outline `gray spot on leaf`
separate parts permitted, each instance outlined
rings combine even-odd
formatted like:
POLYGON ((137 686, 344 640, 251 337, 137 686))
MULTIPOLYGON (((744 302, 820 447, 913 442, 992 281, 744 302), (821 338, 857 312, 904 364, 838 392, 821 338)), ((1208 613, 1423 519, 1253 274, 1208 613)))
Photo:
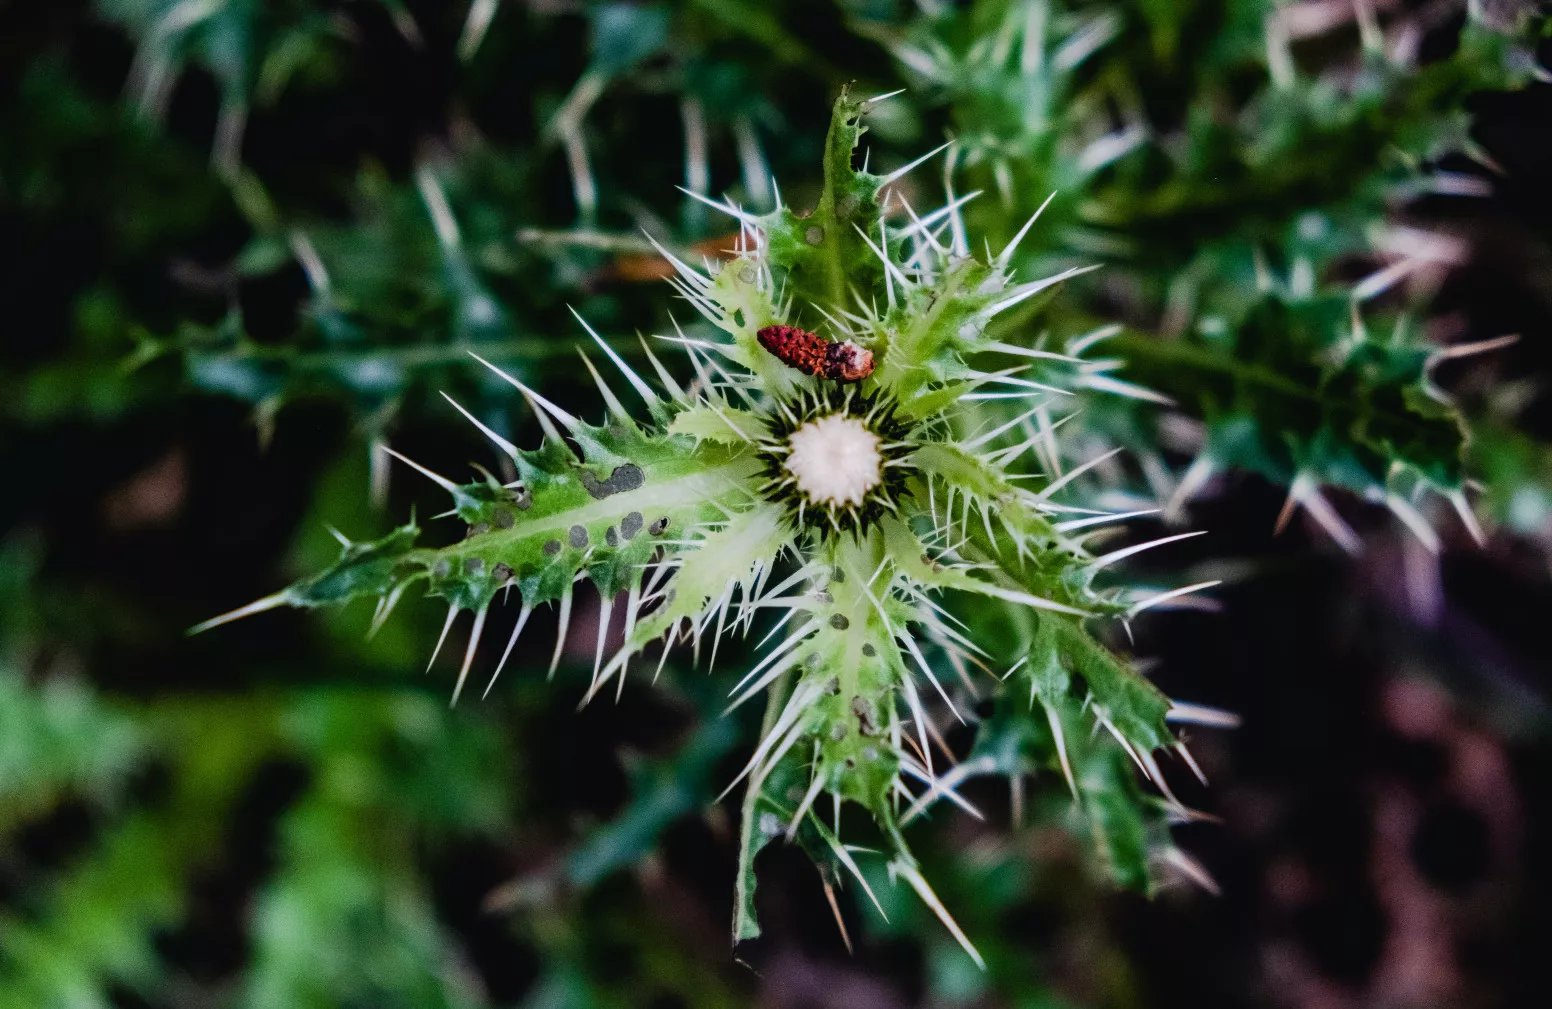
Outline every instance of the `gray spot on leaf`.
POLYGON ((590 495, 596 499, 603 499, 617 493, 638 489, 645 484, 645 472, 634 463, 626 463, 615 468, 607 480, 600 481, 593 473, 584 469, 580 471, 579 480, 590 495))
POLYGON ((878 730, 874 717, 872 704, 867 698, 860 696, 853 696, 851 703, 851 709, 858 722, 860 733, 865 736, 871 736, 877 734, 878 730))

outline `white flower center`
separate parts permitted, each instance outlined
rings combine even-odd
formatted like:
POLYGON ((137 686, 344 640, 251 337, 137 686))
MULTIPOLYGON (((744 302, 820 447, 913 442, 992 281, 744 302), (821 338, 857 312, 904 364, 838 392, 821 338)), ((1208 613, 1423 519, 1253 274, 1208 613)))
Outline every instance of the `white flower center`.
POLYGON ((804 423, 789 438, 790 452, 783 466, 794 477, 798 489, 815 504, 857 505, 862 503, 867 493, 882 482, 883 460, 879 450, 880 438, 866 427, 860 419, 839 413, 804 423))

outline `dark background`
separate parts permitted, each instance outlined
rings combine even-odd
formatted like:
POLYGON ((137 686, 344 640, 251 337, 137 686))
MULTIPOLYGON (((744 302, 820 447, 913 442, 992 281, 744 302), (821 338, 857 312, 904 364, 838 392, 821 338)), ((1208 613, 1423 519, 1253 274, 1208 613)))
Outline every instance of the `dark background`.
MULTIPOLYGON (((367 615, 277 613, 189 640, 188 625, 266 594, 333 554, 324 522, 363 537, 435 499, 400 471, 381 510, 368 505, 368 442, 376 435, 441 472, 488 455, 434 394, 443 387, 496 396, 460 364, 409 376, 387 396, 341 381, 201 368, 236 313, 252 347, 301 347, 316 304, 294 259, 267 270, 234 266, 264 236, 242 187, 209 163, 226 83, 196 58, 178 68, 161 116, 135 115, 129 93, 138 35, 106 2, 0 5, 0 573, 5 691, 0 712, 0 1005, 62 1005, 72 989, 111 1005, 874 1005, 1515 1006, 1540 1004, 1552 878, 1538 858, 1552 843, 1546 616, 1552 609, 1544 535, 1500 530, 1481 549, 1453 535, 1436 561, 1393 525, 1352 505, 1368 546, 1353 560, 1302 524, 1271 535, 1285 490, 1256 474, 1228 474, 1188 516, 1206 535, 1166 563, 1233 571, 1218 613, 1185 613, 1143 625, 1136 647, 1170 695, 1240 712, 1240 729, 1190 733, 1213 785, 1181 794, 1216 819, 1178 828, 1177 837, 1216 877, 1221 894, 1173 886, 1152 899, 1109 891, 1086 866, 1082 841, 1037 823, 992 859, 983 836, 944 819, 925 842, 999 968, 985 979, 957 975, 930 919, 883 927, 846 905, 858 952, 846 955, 811 867, 794 851, 761 858, 764 938, 732 960, 725 938, 736 858, 735 806, 701 807, 743 763, 735 733, 707 728, 717 692, 683 664, 657 689, 635 680, 620 702, 575 711, 597 612, 553 684, 542 678, 551 638, 543 620, 489 700, 447 711, 448 661, 421 675, 442 614, 412 603, 369 645, 358 640, 367 615), (678 771, 695 799, 591 878, 569 853, 678 771), (284 387, 283 410, 244 390, 272 379, 284 387), (168 865, 116 853, 132 836, 168 865), (139 895, 164 871, 167 898, 139 895), (675 758, 687 741, 706 744, 698 759, 675 758)), ((564 156, 538 139, 551 112, 590 63, 597 14, 560 5, 506 3, 473 61, 456 57, 463 5, 407 3, 421 38, 408 40, 385 4, 273 4, 272 22, 336 18, 301 81, 249 113, 240 157, 281 218, 335 231, 356 260, 385 259, 382 297, 411 305, 355 338, 400 348, 456 331, 461 307, 428 255, 412 175, 427 156, 472 164, 459 208, 470 234, 506 236, 505 261, 486 275, 515 339, 562 344, 527 365, 560 398, 580 399, 568 301, 609 333, 661 327, 666 288, 622 279, 613 253, 540 251, 509 239, 517 227, 569 229, 577 218, 564 156)), ((672 10, 669 42, 627 67, 589 115, 603 231, 622 233, 651 213, 689 241, 716 233, 680 201, 684 139, 678 90, 697 73, 742 73, 784 191, 805 192, 833 90, 853 77, 888 90, 900 76, 886 50, 854 27, 870 11, 822 4, 769 8, 797 55, 730 28, 709 3, 672 10)), ((1471 252, 1426 302, 1473 337, 1522 333, 1489 374, 1443 370, 1444 383, 1511 382, 1530 391, 1518 428, 1533 439, 1552 435, 1545 399, 1552 208, 1552 86, 1469 97, 1470 134, 1504 170, 1488 197, 1380 208, 1467 234, 1471 252)), ((878 139, 900 157, 935 143, 950 113, 926 103, 911 128, 878 139)), ((1192 103, 1191 74, 1160 75, 1148 99, 1161 130, 1192 103)), ((713 130, 713 191, 736 182, 733 140, 713 130)), ((1430 37, 1446 53, 1464 13, 1430 37)), ((1223 11, 1191 5, 1205 33, 1223 11)), ((1005 798, 981 799, 1005 825, 1005 798)))

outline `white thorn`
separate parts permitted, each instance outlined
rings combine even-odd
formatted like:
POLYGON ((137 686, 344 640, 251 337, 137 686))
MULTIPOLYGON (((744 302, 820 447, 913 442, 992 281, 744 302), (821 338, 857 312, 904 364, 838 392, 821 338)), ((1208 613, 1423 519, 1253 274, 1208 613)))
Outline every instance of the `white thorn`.
POLYGON ((1171 847, 1164 854, 1164 860, 1179 870, 1189 879, 1214 896, 1218 896, 1221 892, 1218 884, 1204 866, 1177 848, 1171 847))
POLYGON ((1222 580, 1212 580, 1170 590, 1137 602, 1127 612, 1127 616, 1132 617, 1141 612, 1195 592, 1222 584, 1222 580))
POLYGON ((1485 534, 1462 490, 1456 490, 1449 493, 1447 497, 1473 540, 1478 547, 1485 545, 1486 539, 1485 534))
POLYGON ((572 607, 573 591, 569 584, 561 596, 560 601, 556 643, 548 671, 547 676, 552 677, 557 670, 564 648, 568 631, 572 607))
POLYGON ((1214 728, 1235 729, 1241 725, 1242 720, 1239 715, 1225 710, 1189 702, 1175 701, 1165 715, 1166 721, 1214 728))
POLYGON ((1043 703, 1041 707, 1045 708, 1063 773, 1075 802, 1079 801, 1079 793, 1066 745, 1064 728, 1056 711, 1050 706, 1043 703))
MULTIPOLYGON (((884 921, 889 922, 888 917, 866 878, 861 872, 847 846, 841 844, 835 836, 828 832, 822 832, 822 836, 836 857, 853 875, 884 921)), ((840 797, 839 793, 834 793, 836 801, 835 811, 835 830, 839 830, 839 808, 840 797)))
POLYGON ((568 169, 572 177, 574 196, 579 215, 585 222, 591 223, 595 220, 597 205, 597 184, 590 165, 584 136, 579 123, 557 123, 567 159, 568 169))
POLYGON ((1207 776, 1186 745, 1182 742, 1177 742, 1172 747, 1189 768, 1200 783, 1205 786, 1209 784, 1207 776))
POLYGON ((1017 247, 1056 195, 1054 190, 1046 199, 1009 242, 998 256, 993 265, 999 269, 1006 269, 1017 247))
POLYGON ((1091 526, 1123 521, 1131 518, 1159 514, 1159 509, 1145 509, 1136 511, 1110 514, 1104 514, 1081 519, 1071 520, 1055 524, 1056 530, 1060 532, 1069 532, 1091 526))
POLYGON ((488 611, 488 605, 477 611, 468 642, 460 671, 449 707, 456 706, 472 663, 484 626, 488 611))
POLYGON ((1300 473, 1290 486, 1288 500, 1279 516, 1277 529, 1285 525, 1292 512, 1292 505, 1297 502, 1347 554, 1355 555, 1363 549, 1361 540, 1314 484, 1314 479, 1306 473, 1300 473))
POLYGON ((1509 335, 1477 341, 1450 345, 1435 350, 1430 356, 1439 359, 1456 359, 1497 350, 1517 343, 1520 339, 1519 335, 1509 335))
POLYGON ((1438 535, 1425 518, 1410 502, 1395 492, 1389 492, 1386 496, 1385 502, 1392 512, 1403 522, 1430 553, 1439 554, 1442 545, 1438 535))
POLYGON ((1067 280, 1100 269, 1099 264, 1070 268, 1061 273, 1015 287, 1008 296, 985 309, 988 316, 995 316, 1039 293, 1067 280))
MULTIPOLYGON (((989 756, 984 756, 975 760, 957 765, 941 777, 929 780, 929 789, 913 803, 899 820, 901 827, 920 815, 940 796, 948 796, 958 804, 965 801, 952 791, 960 782, 974 775, 986 773, 996 768, 996 760, 989 756)), ((961 806, 978 819, 984 820, 984 815, 966 803, 961 806)))
MULTIPOLYGON (((517 389, 536 407, 541 407, 568 429, 573 431, 581 424, 576 418, 532 390, 515 378, 471 351, 470 355, 517 389)), ((543 413, 535 409, 541 421, 545 420, 543 413)))
POLYGON ((1155 403, 1166 406, 1176 406, 1176 401, 1167 395, 1134 383, 1116 379, 1106 375, 1089 373, 1081 377, 1081 384, 1095 392, 1106 392, 1128 398, 1155 403))
POLYGON ((1090 460, 1071 470, 1060 478, 1047 486, 1035 495, 1036 501, 1044 501, 1087 471, 1101 464, 1124 450, 1119 447, 1090 460))
POLYGON ((985 349, 1030 358, 1052 360, 1069 363, 1083 364, 1083 359, 1069 355, 1049 351, 1026 348, 1000 341, 985 345, 985 349))
POLYGON ((1167 536, 1143 543, 1116 550, 1096 558, 1090 565, 1090 569, 1097 570, 1136 554, 1169 543, 1205 534, 1206 530, 1195 531, 1167 536))
POLYGON ((432 220, 439 242, 446 249, 456 248, 461 241, 458 223, 452 212, 445 195, 429 164, 423 162, 416 167, 415 177, 416 183, 432 220))
POLYGON ((443 627, 426 669, 428 673, 435 661, 454 621, 460 609, 455 605, 450 607, 443 627))
POLYGON ((730 204, 719 203, 696 191, 680 186, 675 186, 679 191, 690 197, 738 220, 742 223, 755 227, 760 219, 734 207, 730 204))
MULTIPOLYGON (((745 777, 765 762, 765 758, 779 742, 781 737, 789 734, 789 729, 797 729, 792 738, 801 732, 800 718, 823 691, 823 685, 810 681, 800 684, 796 689, 776 721, 766 733, 748 762, 740 772, 713 802, 720 802, 745 777)), ((759 788, 760 780, 752 780, 750 788, 759 788)))
POLYGON ((403 455, 387 445, 382 445, 381 451, 396 458, 418 471, 450 493, 456 493, 457 485, 453 482, 403 455))
POLYGON ((974 946, 928 884, 920 872, 914 865, 897 860, 891 864, 900 875, 904 876, 920 897, 941 921, 979 968, 985 971, 985 962, 974 946))
MULTIPOLYGON (((872 242, 867 233, 859 226, 854 223, 853 227, 862 238, 869 248, 879 259, 885 267, 886 279, 899 284, 903 292, 909 290, 911 286, 910 282, 893 263, 888 255, 872 242)), ((893 287, 891 286, 888 291, 890 307, 894 305, 893 287)))
MULTIPOLYGON (((597 685, 602 664, 602 660, 612 617, 614 602, 613 598, 605 598, 601 596, 595 650, 595 663, 592 676, 592 685, 597 685)), ((620 678, 623 685, 624 676, 620 678)))
POLYGON ((594 381, 604 400, 608 411, 623 422, 630 423, 631 418, 629 413, 602 377, 585 352, 578 348, 577 352, 594 381))
POLYGON ((1076 356, 1081 355, 1093 346, 1103 341, 1111 338, 1121 333, 1124 327, 1120 323, 1103 326, 1089 333, 1069 340, 1066 345, 1069 353, 1076 356))
POLYGON ((458 46, 459 59, 468 62, 478 50, 487 32, 500 4, 500 0, 474 0, 470 7, 458 46))
POLYGON ((512 443, 500 435, 476 418, 444 391, 441 393, 447 401, 511 458, 516 461, 520 450, 512 443))
POLYGON ((923 155, 906 165, 882 177, 879 184, 880 189, 897 180, 951 146, 955 141, 950 141, 923 155))
MULTIPOLYGON (((964 718, 947 694, 940 682, 931 669, 913 638, 908 633, 901 638, 907 649, 950 710, 962 724, 966 723, 964 718)), ((930 756, 924 740, 923 742, 924 757, 928 762, 930 771, 930 756)))
POLYGON ((201 633, 212 628, 288 604, 289 598, 284 591, 263 598, 197 624, 187 632, 190 636, 201 633))
POLYGON ((525 600, 521 606, 519 616, 498 664, 482 696, 482 700, 488 696, 513 649, 532 612, 532 608, 525 600))
POLYGON ((1211 457, 1204 453, 1196 458, 1187 468, 1165 506, 1163 512, 1166 522, 1172 523, 1178 520, 1184 507, 1205 485, 1215 471, 1215 465, 1211 457))
POLYGON ((711 286, 711 281, 668 251, 659 241, 647 232, 643 231, 644 235, 660 256, 669 261, 675 268, 678 275, 686 281, 694 284, 696 291, 704 291, 711 286))
POLYGON ((793 815, 786 832, 785 839, 788 843, 792 842, 803 819, 824 787, 825 779, 823 773, 815 773, 809 787, 793 815))
POLYGON ((607 344, 603 339, 574 308, 568 305, 569 309, 579 322, 610 360, 648 405, 656 405, 658 398, 649 385, 632 369, 628 366, 620 355, 607 344))

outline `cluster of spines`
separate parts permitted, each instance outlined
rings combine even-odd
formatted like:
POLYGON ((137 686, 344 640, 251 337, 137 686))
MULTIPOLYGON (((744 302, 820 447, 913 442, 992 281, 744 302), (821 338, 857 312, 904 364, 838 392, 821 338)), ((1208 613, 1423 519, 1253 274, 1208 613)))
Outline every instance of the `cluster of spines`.
MULTIPOLYGON (((1204 396, 1207 439, 1191 464, 1165 493, 1165 515, 1173 519, 1219 472, 1239 465, 1285 483, 1288 490, 1274 527, 1279 533, 1300 510, 1345 552, 1357 553, 1363 542, 1329 497, 1330 489, 1346 490, 1389 511, 1429 552, 1439 552, 1443 539, 1428 511, 1430 498, 1447 504, 1471 538, 1480 545, 1485 536, 1466 495, 1467 428, 1453 401, 1431 381, 1437 364, 1499 349, 1516 340, 1515 336, 1440 347, 1418 339, 1413 320, 1403 313, 1386 332, 1374 333, 1363 306, 1406 274, 1387 267, 1342 294, 1321 295, 1279 282, 1267 271, 1258 280, 1257 298, 1236 329, 1235 352, 1243 362, 1238 371, 1221 367, 1224 376, 1272 371, 1272 388, 1256 388, 1264 404, 1290 396, 1308 412, 1278 426, 1274 440, 1269 432, 1246 448, 1246 433, 1223 422, 1230 412, 1207 378, 1194 379, 1214 395, 1204 396), (1255 343, 1262 330, 1271 335, 1255 343), (1282 357, 1263 361, 1273 351, 1282 357)), ((1231 389, 1224 402, 1236 402, 1244 394, 1231 389)))
MULTIPOLYGON (((897 824, 913 818, 933 802, 942 798, 968 805, 956 792, 956 784, 975 770, 953 771, 940 778, 933 774, 926 728, 931 724, 912 685, 906 657, 910 656, 938 689, 951 709, 952 703, 912 635, 908 632, 891 636, 890 652, 895 656, 899 690, 916 725, 924 734, 912 755, 900 741, 897 730, 889 748, 878 750, 905 773, 916 775, 927 784, 927 791, 918 797, 904 793, 897 777, 889 800, 894 803, 903 793, 908 797, 909 807, 901 817, 897 808, 892 811, 897 824)), ((806 735, 805 716, 813 715, 818 725, 835 725, 836 713, 823 717, 825 706, 841 703, 823 672, 817 672, 812 680, 802 680, 787 698, 769 732, 744 772, 752 778, 751 795, 760 793, 760 783, 777 772, 782 761, 806 735)), ((902 572, 892 575, 885 587, 876 590, 880 600, 879 617, 887 622, 882 601, 892 600, 898 612, 897 622, 902 629, 908 622, 928 630, 927 638, 946 655, 961 674, 965 674, 968 663, 985 664, 976 646, 949 625, 953 618, 927 595, 929 583, 915 584, 902 572)), ((781 803, 778 799, 765 799, 764 816, 784 815, 784 829, 790 837, 797 829, 803 813, 812 808, 813 799, 828 787, 838 799, 842 790, 831 778, 821 754, 816 752, 807 781, 790 798, 797 798, 796 806, 781 803)), ((1161 605, 1210 586, 1206 583, 1134 600, 1115 607, 1096 606, 1092 611, 1082 611, 1025 593, 1013 592, 991 592, 1009 601, 1024 603, 1074 614, 1099 611, 1122 615, 1161 605)), ((756 687, 770 686, 786 670, 800 668, 809 634, 823 633, 821 621, 811 620, 751 673, 760 676, 756 687)), ((1130 744, 1123 729, 1117 726, 1103 705, 1093 707, 1098 724, 1108 729, 1148 776, 1168 789, 1151 754, 1130 744)), ((1081 559, 1081 551, 1070 548, 1071 560, 1080 564, 1088 575, 1138 552, 1182 537, 1168 536, 1155 541, 1121 549, 1096 558, 1081 559)), ((1048 548, 1064 531, 1131 516, 1086 516, 1044 527, 1046 542, 1039 545, 1048 548)), ((1168 702, 1138 680, 1157 716, 1157 723, 1138 735, 1163 741, 1163 716, 1170 710, 1168 702)), ((1010 450, 1000 450, 993 465, 996 469, 1004 458, 1016 455, 1048 439, 1049 430, 1030 441, 1020 442, 1010 450)), ((1004 525, 1012 535, 1019 555, 1032 554, 1028 531, 1009 526, 1004 515, 1004 525)), ((944 541, 945 554, 952 548, 953 521, 935 525, 930 537, 944 541)), ((989 539, 997 538, 989 526, 995 503, 987 498, 977 502, 989 539)), ((980 448, 1006 432, 1006 427, 991 431, 971 442, 971 448, 980 448)), ((1027 494, 1027 503, 1039 508, 1047 507, 1049 494, 1027 494)), ((1086 469, 1082 466, 1048 490, 1052 494, 1086 469)), ((905 872, 912 867, 902 848, 896 866, 905 872)), ((952 573, 967 577, 973 565, 961 564, 952 573)), ((925 559, 926 563, 941 574, 945 568, 941 562, 925 559)), ((936 521, 938 511, 929 494, 929 512, 936 521)), ((1070 764, 1063 749, 1061 762, 1071 778, 1070 764)), ((831 854, 838 858, 843 851, 831 844, 831 854)), ((965 505, 969 509, 973 495, 965 494, 965 505)), ((834 837, 827 831, 824 838, 828 845, 834 837)), ((875 580, 883 567, 883 563, 872 573, 875 580)), ((816 738, 816 751, 825 741, 816 738)), ((875 814, 881 812, 876 804, 870 806, 875 814)), ((972 375, 971 381, 981 380, 984 376, 972 375)), ((1060 510, 1053 503, 1050 510, 1060 510)))
MULTIPOLYGON (((800 794, 784 807, 793 833, 822 793, 863 803, 897 846, 890 869, 903 875, 975 954, 921 877, 897 830, 941 798, 972 809, 956 788, 973 770, 934 771, 932 721, 915 682, 918 671, 952 712, 960 713, 917 638, 938 649, 973 695, 972 666, 990 671, 992 660, 934 594, 949 590, 979 594, 1034 612, 1089 644, 1078 660, 1092 665, 1108 654, 1078 624, 1084 617, 1128 611, 1091 591, 1091 575, 1111 563, 1176 536, 1090 558, 1066 532, 1126 516, 1086 514, 1062 524, 1050 496, 1083 471, 1073 470, 1039 493, 1018 489, 1006 469, 1014 457, 1049 446, 1054 425, 1048 422, 1006 448, 998 440, 1035 420, 1055 388, 1018 376, 1022 368, 985 373, 964 362, 964 355, 985 352, 1061 357, 984 338, 985 321, 1076 272, 1008 288, 1005 268, 1018 239, 988 264, 960 258, 962 199, 951 197, 948 208, 890 235, 881 219, 879 244, 862 232, 863 246, 880 260, 889 309, 883 315, 858 296, 856 314, 829 305, 832 325, 865 325, 874 340, 920 310, 943 323, 916 331, 914 347, 893 347, 895 354, 919 353, 935 362, 931 384, 873 378, 847 392, 843 409, 857 408, 890 431, 904 480, 873 520, 826 544, 801 536, 806 520, 762 494, 758 448, 828 395, 758 350, 757 331, 767 320, 791 317, 792 303, 778 306, 765 230, 729 206, 744 226, 737 259, 703 274, 671 256, 678 288, 731 342, 675 336, 699 378, 694 394, 683 391, 649 349, 645 352, 670 396, 666 403, 601 339, 599 345, 648 405, 657 427, 666 432, 700 409, 735 433, 727 450, 716 440, 643 433, 589 361, 612 418, 604 429, 584 424, 508 375, 534 409, 546 440, 537 452, 524 452, 464 411, 513 462, 520 479, 460 485, 411 462, 452 495, 472 536, 443 550, 401 550, 391 571, 340 596, 376 595, 380 621, 409 582, 423 578, 452 604, 437 649, 463 608, 476 615, 457 681, 462 689, 495 594, 516 584, 522 609, 497 674, 537 603, 558 601, 561 621, 551 671, 561 657, 576 579, 591 578, 604 596, 590 698, 617 676, 647 641, 688 631, 697 648, 710 631, 713 653, 727 630, 750 629, 758 611, 786 611, 770 634, 787 634, 731 691, 734 707, 796 674, 747 767, 752 802, 764 801, 765 785, 805 738, 814 744, 800 794), (694 500, 654 518, 629 510, 601 533, 565 518, 576 505, 653 488, 674 468, 692 475, 724 468, 727 493, 694 500), (1014 421, 955 441, 959 402, 999 385, 1040 403, 1014 421), (607 664, 602 659, 616 592, 627 592, 626 644, 607 664), (514 543, 536 518, 555 527, 524 563, 493 548, 514 543), (987 486, 946 464, 923 465, 923 449, 935 446, 980 466, 987 486), (766 584, 778 561, 791 553, 798 569, 773 586, 766 584), (625 566, 604 563, 628 541, 641 553, 625 566), (825 664, 863 635, 850 665, 825 664), (915 242, 904 271, 889 253, 915 242), (895 705, 902 703, 916 732, 906 734, 895 705), (1011 542, 1013 564, 1000 564, 998 545, 1011 542), (900 774, 918 779, 926 790, 912 794, 900 774), (851 593, 852 612, 836 606, 841 593, 851 593), (953 236, 945 247, 927 221, 953 236)), ((1167 742, 1162 696, 1110 657, 1105 666, 1082 670, 1092 692, 1087 706, 1151 779, 1163 784, 1150 750, 1167 742)), ((1204 584, 1131 602, 1130 613, 1173 599, 1204 584)), ((837 862, 856 868, 832 831, 825 833, 837 862)), ((259 608, 298 601, 283 593, 259 608)), ((1057 710, 1035 685, 1030 696, 1057 710)), ((348 546, 341 571, 360 553, 348 546)))

